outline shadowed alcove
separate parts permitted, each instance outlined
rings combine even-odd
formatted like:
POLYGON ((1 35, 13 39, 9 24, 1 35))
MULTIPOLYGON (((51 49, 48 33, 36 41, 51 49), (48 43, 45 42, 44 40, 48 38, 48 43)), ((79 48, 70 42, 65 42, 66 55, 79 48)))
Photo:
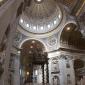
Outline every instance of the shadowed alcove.
POLYGON ((60 41, 61 39, 61 44, 63 45, 67 45, 67 47, 70 47, 81 50, 85 50, 85 40, 82 35, 80 31, 79 30, 79 29, 76 24, 72 23, 70 23, 66 25, 63 30, 61 36, 60 41))

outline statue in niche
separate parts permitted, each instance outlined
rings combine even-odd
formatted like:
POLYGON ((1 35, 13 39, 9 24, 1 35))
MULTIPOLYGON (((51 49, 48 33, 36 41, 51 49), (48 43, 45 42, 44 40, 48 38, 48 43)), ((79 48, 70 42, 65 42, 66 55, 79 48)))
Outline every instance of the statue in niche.
POLYGON ((60 72, 59 68, 59 64, 57 60, 58 59, 53 59, 52 62, 52 66, 51 70, 52 68, 52 73, 55 73, 53 74, 58 73, 60 72))
POLYGON ((67 85, 71 85, 70 74, 67 74, 67 85))
POLYGON ((66 63, 66 67, 69 68, 70 68, 70 64, 68 60, 66 63))
POLYGON ((60 81, 58 76, 55 75, 52 79, 53 81, 53 85, 60 85, 60 81))

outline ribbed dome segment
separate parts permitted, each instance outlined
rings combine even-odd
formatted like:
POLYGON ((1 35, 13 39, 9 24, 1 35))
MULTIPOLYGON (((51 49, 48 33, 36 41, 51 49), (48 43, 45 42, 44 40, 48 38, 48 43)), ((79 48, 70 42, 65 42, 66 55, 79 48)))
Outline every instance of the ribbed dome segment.
POLYGON ((56 10, 55 7, 56 9, 56 4, 54 0, 42 0, 42 2, 40 3, 37 2, 37 0, 32 0, 30 7, 29 6, 26 10, 26 12, 29 18, 31 15, 31 18, 36 19, 45 19, 43 18, 48 19, 49 17, 53 17, 52 16, 56 10))
POLYGON ((21 17, 24 21, 25 23, 24 24, 22 23, 19 24, 26 30, 33 33, 44 33, 49 32, 56 28, 57 28, 57 27, 59 24, 62 18, 62 14, 60 9, 56 1, 54 0, 38 0, 40 1, 36 0, 32 0, 30 6, 28 7, 26 7, 26 9, 24 13, 23 13, 21 17), (27 23, 28 25, 29 26, 26 25, 27 23))

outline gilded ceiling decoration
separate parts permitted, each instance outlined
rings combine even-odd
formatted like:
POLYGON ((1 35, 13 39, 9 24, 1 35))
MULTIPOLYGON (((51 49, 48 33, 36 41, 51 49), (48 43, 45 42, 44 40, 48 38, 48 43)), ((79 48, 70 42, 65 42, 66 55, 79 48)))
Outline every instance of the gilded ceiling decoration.
POLYGON ((60 23, 62 19, 62 14, 61 10, 58 5, 56 1, 54 0, 32 0, 29 7, 26 7, 26 8, 20 19, 19 23, 22 27, 24 29, 29 32, 34 33, 46 33, 51 31, 55 29, 56 27, 57 29, 57 27, 60 23))

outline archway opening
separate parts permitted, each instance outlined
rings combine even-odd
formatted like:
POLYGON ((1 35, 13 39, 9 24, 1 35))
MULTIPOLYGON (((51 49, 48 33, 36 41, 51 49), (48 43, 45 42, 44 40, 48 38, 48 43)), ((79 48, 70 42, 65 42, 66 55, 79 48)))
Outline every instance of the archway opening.
POLYGON ((85 76, 85 61, 81 59, 75 59, 74 62, 74 66, 75 74, 76 84, 81 83, 85 76))
POLYGON ((82 50, 85 50, 85 38, 84 40, 83 36, 79 30, 77 25, 73 23, 70 23, 66 25, 63 30, 61 34, 60 41, 62 46, 69 47, 82 50))
POLYGON ((48 77, 45 82, 45 79, 48 75, 48 62, 47 53, 45 51, 45 47, 40 41, 32 39, 31 39, 27 41, 22 44, 21 48, 22 48, 21 53, 21 57, 20 61, 21 59, 21 63, 23 74, 22 75, 24 79, 24 83, 48 83, 49 81, 48 77), (45 70, 46 67, 46 71, 45 70), (46 76, 45 74, 46 73, 46 76))

